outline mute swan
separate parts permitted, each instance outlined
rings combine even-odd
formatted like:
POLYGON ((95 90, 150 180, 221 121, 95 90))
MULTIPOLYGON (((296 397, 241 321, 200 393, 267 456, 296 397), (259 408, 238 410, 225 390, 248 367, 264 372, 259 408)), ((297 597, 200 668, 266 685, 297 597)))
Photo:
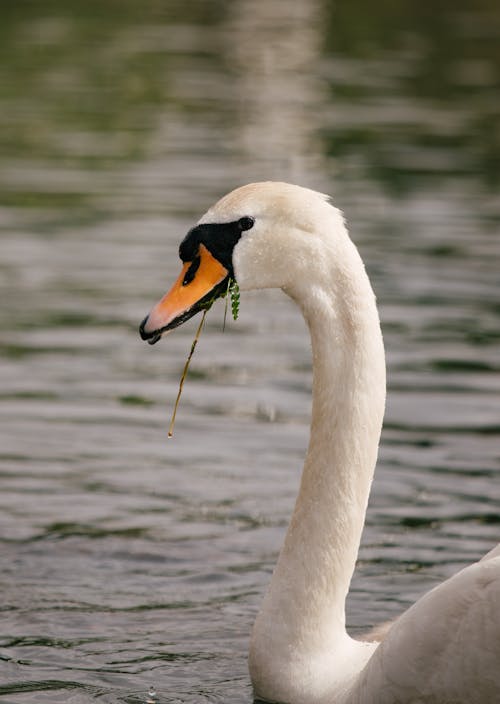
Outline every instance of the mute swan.
POLYGON ((385 365, 383 344, 374 296, 360 256, 349 238, 341 213, 323 195, 301 187, 280 182, 251 183, 228 194, 208 210, 179 246, 183 268, 178 280, 141 324, 141 336, 152 344, 226 291, 229 277, 236 279, 241 290, 279 287, 299 305, 311 333, 313 366, 313 401, 310 440, 297 499, 281 553, 251 637, 249 663, 256 698, 284 704, 392 704, 400 703, 473 704, 500 702, 500 546, 428 593, 394 622, 382 643, 352 640, 345 631, 345 602, 357 555, 376 458, 385 404, 385 365))

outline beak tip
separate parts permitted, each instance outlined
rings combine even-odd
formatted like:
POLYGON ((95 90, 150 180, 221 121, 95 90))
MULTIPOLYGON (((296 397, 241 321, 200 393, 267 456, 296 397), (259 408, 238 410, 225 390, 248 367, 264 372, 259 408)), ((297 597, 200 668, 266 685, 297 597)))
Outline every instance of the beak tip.
POLYGON ((147 315, 142 321, 140 324, 139 329, 140 336, 142 340, 146 340, 149 338, 149 334, 145 331, 145 327, 148 321, 149 317, 149 315, 147 315))
POLYGON ((149 319, 149 315, 147 315, 141 323, 139 327, 139 331, 141 339, 147 341, 151 345, 152 345, 159 341, 161 337, 161 333, 153 331, 149 332, 145 329, 149 319))

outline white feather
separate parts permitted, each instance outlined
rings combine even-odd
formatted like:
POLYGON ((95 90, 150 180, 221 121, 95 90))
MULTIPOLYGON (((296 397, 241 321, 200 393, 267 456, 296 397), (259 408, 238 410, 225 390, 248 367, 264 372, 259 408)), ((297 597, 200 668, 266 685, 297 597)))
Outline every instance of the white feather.
POLYGON ((310 444, 307 453, 299 493, 283 547, 267 593, 253 629, 250 650, 250 670, 255 693, 259 698, 289 704, 381 704, 423 702, 430 704, 491 704, 500 700, 500 546, 429 593, 392 624, 382 643, 351 640, 345 629, 345 601, 356 560, 377 453, 385 401, 385 370, 384 351, 375 299, 362 262, 347 233, 342 215, 321 194, 289 184, 267 182, 245 186, 223 197, 200 222, 229 222, 244 216, 255 217, 255 226, 241 236, 232 258, 240 289, 280 287, 297 302, 310 329, 313 361, 313 403, 310 444))

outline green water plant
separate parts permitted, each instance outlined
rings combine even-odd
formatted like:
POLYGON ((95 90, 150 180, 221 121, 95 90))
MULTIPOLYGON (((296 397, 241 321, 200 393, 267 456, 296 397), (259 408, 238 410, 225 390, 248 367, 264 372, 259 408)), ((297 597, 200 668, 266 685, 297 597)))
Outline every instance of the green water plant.
POLYGON ((231 310, 233 318, 236 322, 239 313, 240 295, 239 287, 237 281, 233 278, 229 277, 226 291, 223 295, 226 301, 224 314, 223 327, 223 331, 225 330, 229 300, 231 303, 231 310))

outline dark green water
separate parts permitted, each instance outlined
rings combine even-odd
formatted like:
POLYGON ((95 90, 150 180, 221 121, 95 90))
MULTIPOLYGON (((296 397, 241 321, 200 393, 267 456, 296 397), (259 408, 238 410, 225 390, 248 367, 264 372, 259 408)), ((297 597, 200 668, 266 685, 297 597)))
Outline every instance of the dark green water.
POLYGON ((216 198, 236 186, 255 179, 283 179, 322 189, 344 210, 377 292, 387 350, 389 393, 385 430, 348 616, 353 633, 398 614, 421 593, 487 551, 498 539, 500 444, 500 9, 497 2, 392 3, 295 1, 171 2, 15 2, 3 1, 0 28, 0 505, 0 699, 7 704, 52 702, 144 702, 153 683, 160 702, 250 702, 251 693, 246 666, 248 634, 279 549, 294 498, 307 439, 310 404, 309 344, 304 326, 292 304, 277 292, 242 296, 240 317, 221 334, 223 307, 211 312, 185 388, 173 440, 167 442, 167 429, 182 367, 196 326, 196 320, 152 349, 139 341, 137 324, 178 271, 177 245, 189 227, 216 198))

